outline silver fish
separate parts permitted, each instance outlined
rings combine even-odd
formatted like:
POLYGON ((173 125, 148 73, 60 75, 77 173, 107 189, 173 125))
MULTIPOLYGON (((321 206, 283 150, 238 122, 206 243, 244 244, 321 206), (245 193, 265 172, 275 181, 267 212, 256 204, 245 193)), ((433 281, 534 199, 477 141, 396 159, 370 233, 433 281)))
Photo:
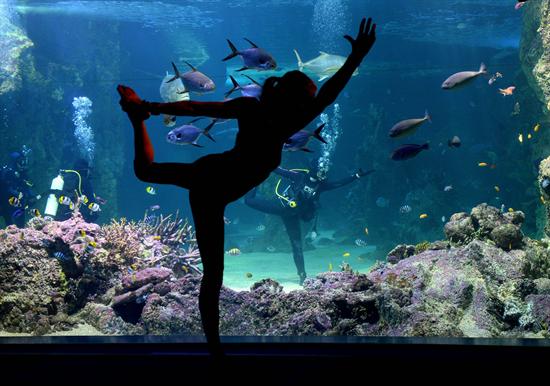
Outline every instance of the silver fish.
POLYGON ((326 144, 326 142, 320 135, 321 130, 324 128, 325 124, 321 124, 314 132, 309 132, 305 130, 301 130, 293 135, 287 140, 283 146, 283 151, 298 151, 313 152, 306 147, 310 139, 313 137, 326 144))
POLYGON ((426 109, 424 118, 421 118, 403 120, 397 123, 391 128, 389 132, 389 136, 393 138, 403 137, 414 134, 418 127, 428 120, 431 124, 431 117, 426 109))
POLYGON ((181 145, 192 145, 198 147, 203 147, 197 143, 197 142, 201 135, 205 135, 210 139, 215 142, 213 138, 209 133, 209 132, 216 122, 214 119, 205 129, 201 129, 193 125, 183 125, 177 128, 170 131, 166 136, 167 142, 174 144, 181 145))
POLYGON ((181 74, 174 63, 172 61, 172 64, 175 74, 168 82, 169 83, 174 81, 180 78, 186 90, 181 92, 184 93, 189 92, 204 93, 214 91, 216 87, 214 82, 211 79, 187 62, 184 62, 192 69, 184 74, 181 74))
POLYGON ((262 86, 257 82, 253 79, 245 75, 248 79, 252 81, 252 83, 247 85, 242 86, 236 81, 234 77, 230 75, 230 78, 233 85, 233 88, 223 95, 227 98, 236 90, 240 90, 243 97, 249 97, 260 98, 262 91, 262 86))
MULTIPOLYGON (((304 72, 304 70, 312 73, 319 77, 318 81, 320 82, 333 75, 343 66, 347 58, 343 56, 329 54, 320 50, 320 55, 304 63, 296 49, 293 49, 298 62, 298 66, 300 71, 304 72)), ((358 75, 358 68, 353 72, 352 76, 358 75)))
POLYGON ((479 71, 465 71, 456 73, 452 75, 444 81, 441 87, 444 89, 450 89, 465 85, 465 84, 474 79, 480 75, 487 73, 487 68, 485 64, 481 63, 479 71))
POLYGON ((244 39, 252 45, 252 47, 241 51, 238 50, 228 38, 227 41, 232 52, 222 60, 226 61, 237 56, 241 56, 245 65, 237 71, 243 71, 249 69, 267 70, 276 68, 277 66, 275 59, 266 51, 255 44, 245 37, 244 39))

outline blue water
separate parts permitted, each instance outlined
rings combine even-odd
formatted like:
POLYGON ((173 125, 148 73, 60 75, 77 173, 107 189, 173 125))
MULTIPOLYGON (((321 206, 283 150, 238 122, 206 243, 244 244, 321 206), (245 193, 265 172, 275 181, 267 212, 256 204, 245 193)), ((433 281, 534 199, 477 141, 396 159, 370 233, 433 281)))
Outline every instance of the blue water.
MULTIPOLYGON (((86 77, 79 79, 51 77, 49 87, 63 89, 63 96, 57 103, 58 124, 50 129, 10 126, 13 143, 23 143, 26 136, 53 136, 61 143, 72 140, 71 103, 74 97, 86 96, 97 103, 90 119, 96 140, 114 131, 123 132, 122 141, 109 148, 124 155, 124 164, 95 166, 94 175, 111 175, 117 194, 106 198, 117 206, 113 217, 142 218, 147 207, 159 204, 163 213, 179 212, 190 217, 186 191, 171 186, 155 186, 157 196, 146 194, 146 184, 137 180, 132 171, 132 131, 119 109, 115 87, 120 83, 132 86, 145 100, 159 100, 159 85, 172 60, 183 70, 187 59, 218 84, 216 92, 205 95, 192 95, 192 99, 206 101, 222 100, 227 88, 227 69, 241 66, 239 57, 223 63, 221 59, 229 53, 225 38, 230 38, 238 48, 246 47, 245 36, 273 54, 282 70, 297 69, 293 48, 298 50, 305 61, 315 57, 322 51, 347 56, 350 45, 340 36, 344 33, 354 35, 362 16, 372 16, 378 24, 378 41, 337 102, 342 113, 338 123, 341 131, 330 159, 329 179, 338 179, 354 173, 358 168, 377 169, 375 173, 356 183, 322 195, 318 222, 322 232, 338 232, 350 241, 362 236, 369 245, 379 245, 379 259, 390 245, 442 238, 443 220, 455 212, 464 211, 481 202, 523 210, 528 213, 524 232, 536 235, 535 217, 538 195, 531 187, 537 172, 530 162, 529 142, 517 143, 520 126, 524 131, 538 123, 511 115, 518 97, 501 97, 496 90, 521 82, 518 50, 522 14, 513 8, 515 1, 404 0, 380 1, 370 0, 252 1, 174 1, 152 2, 121 1, 15 2, 20 24, 34 43, 32 51, 36 71, 47 76, 53 65, 80 68, 86 77), (460 90, 444 91, 439 86, 449 75, 462 70, 477 70, 481 62, 487 63, 489 75, 499 71, 505 76, 490 87, 484 77, 460 90), (412 138, 392 139, 386 133, 400 119, 422 117, 427 108, 434 122, 424 124, 412 138), (430 143, 430 150, 407 162, 390 161, 389 153, 402 143, 430 143), (118 71, 101 72, 109 58, 110 49, 118 71), (463 140, 459 149, 448 148, 447 141, 456 134, 463 140), (478 167, 479 161, 496 165, 495 169, 478 167), (412 212, 403 214, 399 209, 408 204, 412 212), (379 197, 389 204, 377 206, 379 197), (105 99, 105 89, 112 93, 105 99), (425 212, 427 219, 418 219, 425 212)), ((190 162, 203 155, 232 148, 236 125, 232 121, 212 130, 216 144, 202 137, 204 148, 180 147, 167 143, 161 118, 152 118, 150 132, 158 161, 190 162)), ((249 208, 239 201, 227 207, 226 217, 239 220, 238 231, 246 235, 231 242, 243 248, 247 237, 268 238, 282 231, 282 224, 249 208), (259 223, 268 225, 264 233, 254 231, 259 223)), ((303 168, 323 152, 319 142, 311 141, 312 155, 301 152, 283 154, 283 166, 303 168)), ((24 97, 20 96, 15 109, 4 112, 7 125, 26 109, 24 97)), ((41 163, 60 150, 50 148, 39 151, 41 163)), ((264 197, 276 199, 272 187, 261 190, 264 197)), ((54 175, 44 175, 38 186, 47 186, 54 175)), ((26 84, 22 95, 34 93, 32 84, 26 84)), ((111 217, 101 214, 98 221, 108 223, 111 217)), ((328 119, 333 119, 332 107, 327 109, 328 119)), ((46 165, 52 171, 62 166, 46 165)), ((304 233, 312 226, 305 224, 304 233)))

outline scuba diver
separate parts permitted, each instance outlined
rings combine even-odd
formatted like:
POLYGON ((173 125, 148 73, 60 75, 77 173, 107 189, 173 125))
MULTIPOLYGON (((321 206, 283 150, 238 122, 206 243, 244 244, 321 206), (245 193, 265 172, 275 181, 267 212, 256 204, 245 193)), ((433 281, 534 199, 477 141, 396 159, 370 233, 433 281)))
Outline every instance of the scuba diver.
POLYGON ((219 298, 223 279, 224 261, 224 211, 228 204, 239 199, 266 179, 280 165, 284 143, 294 134, 300 131, 316 118, 325 108, 334 102, 375 42, 375 25, 370 20, 362 19, 357 37, 345 36, 352 46, 351 52, 342 67, 317 91, 315 83, 301 71, 290 71, 279 77, 269 77, 264 83, 260 98, 240 97, 222 102, 183 101, 167 103, 154 103, 143 100, 130 88, 122 85, 117 86, 122 110, 126 112, 134 130, 134 170, 136 177, 144 182, 175 185, 189 190, 189 199, 195 227, 196 237, 203 266, 203 274, 199 296, 199 307, 203 328, 211 354, 217 357, 223 355, 219 334, 219 298), (230 151, 206 155, 191 163, 159 163, 154 161, 154 150, 144 122, 151 116, 160 114, 231 119, 237 119, 239 128, 234 146, 230 151))
POLYGON ((3 166, 0 170, 0 217, 3 217, 6 225, 14 224, 21 228, 25 225, 26 212, 36 203, 41 197, 40 195, 35 195, 31 188, 33 185, 28 178, 29 156, 31 149, 23 144, 22 150, 10 153, 10 163, 3 166))
POLYGON ((308 222, 315 218, 312 234, 317 234, 317 211, 320 206, 319 202, 321 193, 342 187, 351 183, 366 175, 371 174, 375 170, 364 171, 360 169, 351 176, 335 181, 328 181, 323 170, 315 170, 317 162, 314 160, 312 169, 285 169, 281 167, 275 168, 274 173, 290 181, 290 185, 283 189, 280 188, 282 178, 277 183, 275 189, 276 199, 264 199, 256 197, 258 186, 245 195, 245 204, 264 213, 277 215, 281 217, 290 241, 294 260, 300 280, 300 286, 306 277, 303 250, 303 242, 301 232, 301 221, 308 222))
POLYGON ((80 158, 76 160, 72 169, 62 169, 64 183, 62 192, 59 198, 59 207, 55 220, 62 221, 71 218, 74 207, 74 201, 80 196, 81 202, 80 212, 87 223, 96 223, 100 210, 100 206, 97 202, 92 183, 91 168, 87 160, 80 158))

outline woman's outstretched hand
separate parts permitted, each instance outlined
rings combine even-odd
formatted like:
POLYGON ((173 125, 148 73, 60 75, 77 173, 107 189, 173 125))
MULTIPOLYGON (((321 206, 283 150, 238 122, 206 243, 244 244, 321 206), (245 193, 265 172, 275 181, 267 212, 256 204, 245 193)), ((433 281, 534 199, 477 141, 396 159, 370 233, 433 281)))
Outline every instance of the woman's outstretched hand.
POLYGON ((360 24, 359 31, 355 39, 348 35, 345 35, 344 38, 349 41, 352 46, 352 55, 357 56, 362 59, 366 56, 374 44, 376 37, 375 31, 376 29, 376 24, 372 23, 372 19, 370 17, 367 21, 364 17, 360 24))
POLYGON ((121 85, 117 85, 117 90, 121 98, 119 102, 123 110, 128 114, 130 119, 146 120, 150 117, 150 113, 143 108, 143 102, 141 98, 136 94, 134 90, 129 87, 121 85))

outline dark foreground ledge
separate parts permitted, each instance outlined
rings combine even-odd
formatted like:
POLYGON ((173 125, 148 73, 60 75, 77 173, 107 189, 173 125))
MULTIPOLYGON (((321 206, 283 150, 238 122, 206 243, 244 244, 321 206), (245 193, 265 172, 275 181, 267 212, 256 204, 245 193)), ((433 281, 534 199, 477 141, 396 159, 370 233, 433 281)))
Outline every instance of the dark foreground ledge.
POLYGON ((286 385, 340 384, 362 377, 366 386, 376 379, 412 381, 413 378, 431 376, 442 371, 453 371, 445 382, 481 371, 489 379, 505 379, 517 371, 522 372, 524 380, 530 377, 539 377, 545 373, 550 362, 550 340, 538 339, 405 338, 369 337, 224 337, 223 342, 227 355, 223 361, 215 361, 208 354, 202 338, 169 336, 57 337, 28 337, 0 338, 0 379, 14 379, 21 384, 91 385, 114 384, 139 384, 164 385, 170 380, 183 384, 193 381, 210 381, 222 378, 223 384, 286 385))

